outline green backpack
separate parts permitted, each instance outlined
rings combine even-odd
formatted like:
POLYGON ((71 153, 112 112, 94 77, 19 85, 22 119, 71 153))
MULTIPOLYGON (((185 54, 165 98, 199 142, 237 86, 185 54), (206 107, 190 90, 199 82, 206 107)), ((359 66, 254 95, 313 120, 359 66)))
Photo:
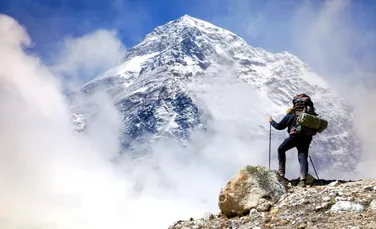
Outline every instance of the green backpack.
POLYGON ((313 136, 320 133, 326 129, 328 125, 327 121, 319 117, 315 110, 313 103, 311 99, 308 95, 304 94, 299 94, 294 97, 293 101, 293 111, 296 116, 296 125, 291 129, 290 134, 293 135, 300 135, 313 136))

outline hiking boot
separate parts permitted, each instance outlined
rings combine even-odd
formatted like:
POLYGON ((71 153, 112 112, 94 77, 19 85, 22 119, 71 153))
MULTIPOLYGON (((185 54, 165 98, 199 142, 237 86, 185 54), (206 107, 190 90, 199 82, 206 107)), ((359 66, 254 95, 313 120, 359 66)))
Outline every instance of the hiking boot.
POLYGON ((299 187, 306 187, 307 183, 307 180, 306 179, 302 179, 302 181, 301 179, 297 185, 299 187))
POLYGON ((279 168, 278 172, 279 176, 282 176, 280 177, 285 178, 285 170, 280 168, 279 168))
POLYGON ((279 167, 278 174, 283 178, 285 178, 285 164, 281 162, 279 163, 279 167))

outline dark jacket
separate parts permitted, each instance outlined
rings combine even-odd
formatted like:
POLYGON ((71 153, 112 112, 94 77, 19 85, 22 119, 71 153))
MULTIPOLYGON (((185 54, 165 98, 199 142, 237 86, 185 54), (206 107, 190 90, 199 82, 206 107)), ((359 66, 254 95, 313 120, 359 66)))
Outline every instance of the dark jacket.
POLYGON ((278 123, 273 120, 272 120, 271 124, 274 128, 278 130, 282 130, 286 128, 286 127, 288 128, 287 130, 289 134, 291 129, 296 123, 296 115, 292 113, 287 115, 278 123))

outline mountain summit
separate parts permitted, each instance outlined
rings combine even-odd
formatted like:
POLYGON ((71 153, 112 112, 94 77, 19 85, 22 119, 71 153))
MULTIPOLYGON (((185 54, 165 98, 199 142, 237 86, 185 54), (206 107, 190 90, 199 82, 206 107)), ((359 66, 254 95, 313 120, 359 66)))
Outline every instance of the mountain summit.
MULTIPOLYGON (((319 113, 329 121, 329 128, 315 138, 314 153, 321 153, 317 161, 318 168, 329 165, 333 168, 342 171, 354 170, 360 156, 361 146, 352 127, 352 111, 341 98, 334 94, 325 80, 316 74, 305 64, 295 56, 287 52, 277 53, 270 53, 261 48, 255 48, 247 44, 243 39, 231 32, 199 19, 185 15, 156 28, 139 44, 129 49, 123 61, 84 85, 70 94, 77 131, 84 131, 91 123, 91 119, 99 112, 98 105, 93 98, 97 92, 106 92, 121 113, 123 124, 120 137, 123 149, 139 154, 148 150, 151 143, 163 139, 174 139, 185 145, 189 145, 192 132, 197 130, 210 131, 209 123, 216 120, 225 119, 245 125, 249 123, 255 123, 249 130, 249 137, 267 139, 269 125, 266 118, 275 113, 282 116, 287 107, 291 106, 292 96, 305 92, 311 96, 319 113), (239 114, 222 104, 213 107, 201 99, 197 92, 206 93, 212 86, 208 79, 212 79, 223 88, 231 87, 234 82, 241 84, 258 98, 251 109, 256 112, 239 114), (268 101, 268 106, 260 107, 258 100, 268 101)), ((275 138, 279 143, 286 133, 276 133, 275 138)), ((227 100, 227 104, 234 106, 235 102, 227 100)), ((237 100, 236 105, 241 106, 242 101, 237 100)), ((219 96, 223 91, 218 91, 219 96)))

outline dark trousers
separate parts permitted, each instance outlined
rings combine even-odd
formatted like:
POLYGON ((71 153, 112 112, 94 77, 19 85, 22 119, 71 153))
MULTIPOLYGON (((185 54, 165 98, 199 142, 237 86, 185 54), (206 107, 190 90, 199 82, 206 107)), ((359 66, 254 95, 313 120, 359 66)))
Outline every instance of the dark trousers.
POLYGON ((285 139, 279 147, 278 150, 278 157, 280 170, 281 170, 285 171, 286 161, 286 151, 287 151, 295 147, 297 148, 298 152, 298 158, 300 165, 300 178, 302 179, 306 179, 308 174, 308 153, 310 144, 312 140, 312 136, 292 136, 290 135, 289 137, 285 139))

